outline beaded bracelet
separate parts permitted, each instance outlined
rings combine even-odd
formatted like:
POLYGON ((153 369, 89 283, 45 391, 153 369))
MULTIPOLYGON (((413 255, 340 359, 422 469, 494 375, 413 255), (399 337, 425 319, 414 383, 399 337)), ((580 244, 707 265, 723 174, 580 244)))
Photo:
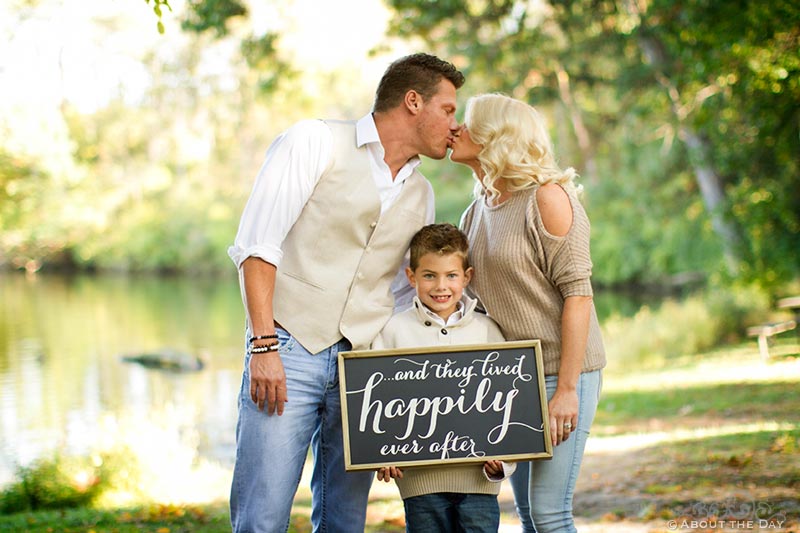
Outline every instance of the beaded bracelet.
POLYGON ((274 334, 270 335, 262 335, 250 337, 248 341, 248 344, 252 344, 253 342, 258 340, 273 339, 278 339, 278 335, 277 334, 274 334))
POLYGON ((268 345, 255 347, 251 347, 249 351, 250 354, 257 354, 273 352, 277 352, 279 348, 279 343, 268 345))

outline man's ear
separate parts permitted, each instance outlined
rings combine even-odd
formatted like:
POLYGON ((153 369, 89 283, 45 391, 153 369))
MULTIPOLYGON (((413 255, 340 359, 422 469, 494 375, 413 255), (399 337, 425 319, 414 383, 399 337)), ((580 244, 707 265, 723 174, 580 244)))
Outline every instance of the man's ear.
POLYGON ((466 269, 465 274, 465 286, 469 284, 472 278, 473 274, 474 271, 472 267, 470 267, 466 269))
POLYGON ((414 90, 408 90, 405 95, 404 102, 408 110, 413 114, 417 114, 423 102, 422 96, 414 90))
POLYGON ((405 270, 406 275, 410 284, 412 288, 416 288, 416 282, 413 270, 409 267, 406 267, 405 270))

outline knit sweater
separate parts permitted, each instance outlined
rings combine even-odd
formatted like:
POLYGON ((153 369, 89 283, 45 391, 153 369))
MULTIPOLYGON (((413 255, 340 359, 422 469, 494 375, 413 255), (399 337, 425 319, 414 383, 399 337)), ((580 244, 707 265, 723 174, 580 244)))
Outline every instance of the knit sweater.
MULTIPOLYGON (((411 308, 393 316, 372 344, 372 349, 387 349, 504 342, 504 338, 496 324, 488 317, 475 311, 477 301, 466 296, 462 298, 461 318, 446 326, 444 320, 430 313, 416 296, 411 308)), ((464 465, 411 467, 403 468, 403 477, 395 480, 403 499, 427 494, 447 492, 466 494, 499 494, 502 479, 491 482, 483 472, 483 463, 474 463, 464 465)), ((509 476, 516 465, 506 465, 505 477, 509 476)))
MULTIPOLYGON (((477 198, 467 209, 462 217, 461 228, 467 234, 470 244, 470 260, 475 270, 469 289, 477 296, 488 313, 498 324, 507 340, 540 339, 542 344, 543 365, 546 376, 558 374, 561 354, 561 323, 564 300, 570 296, 593 296, 590 280, 592 266, 589 249, 590 224, 584 209, 577 199, 569 195, 573 217, 570 229, 565 236, 554 236, 545 230, 537 204, 536 188, 514 192, 510 198, 496 206, 487 206, 484 197, 477 198)), ((595 309, 592 304, 586 352, 582 367, 583 372, 600 369, 606 365, 605 353, 595 309)))

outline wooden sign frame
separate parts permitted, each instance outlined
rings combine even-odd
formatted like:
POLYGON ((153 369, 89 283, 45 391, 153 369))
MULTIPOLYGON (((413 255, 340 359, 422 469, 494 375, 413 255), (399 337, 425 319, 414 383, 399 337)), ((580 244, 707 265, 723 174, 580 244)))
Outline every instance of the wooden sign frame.
POLYGON ((338 359, 339 378, 346 471, 375 469, 385 466, 412 466, 480 462, 495 460, 513 461, 552 458, 552 448, 540 340, 529 340, 487 344, 341 352, 338 359))

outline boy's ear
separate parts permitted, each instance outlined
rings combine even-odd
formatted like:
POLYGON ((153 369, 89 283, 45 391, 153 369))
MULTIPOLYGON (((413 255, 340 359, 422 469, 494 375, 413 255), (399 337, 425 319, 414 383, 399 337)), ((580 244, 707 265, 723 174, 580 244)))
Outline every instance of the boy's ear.
POLYGON ((409 267, 406 267, 405 270, 406 275, 410 284, 412 288, 416 288, 416 283, 414 274, 413 270, 409 267))
POLYGON ((466 269, 465 274, 465 286, 469 284, 471 280, 474 271, 472 267, 470 267, 466 269))

